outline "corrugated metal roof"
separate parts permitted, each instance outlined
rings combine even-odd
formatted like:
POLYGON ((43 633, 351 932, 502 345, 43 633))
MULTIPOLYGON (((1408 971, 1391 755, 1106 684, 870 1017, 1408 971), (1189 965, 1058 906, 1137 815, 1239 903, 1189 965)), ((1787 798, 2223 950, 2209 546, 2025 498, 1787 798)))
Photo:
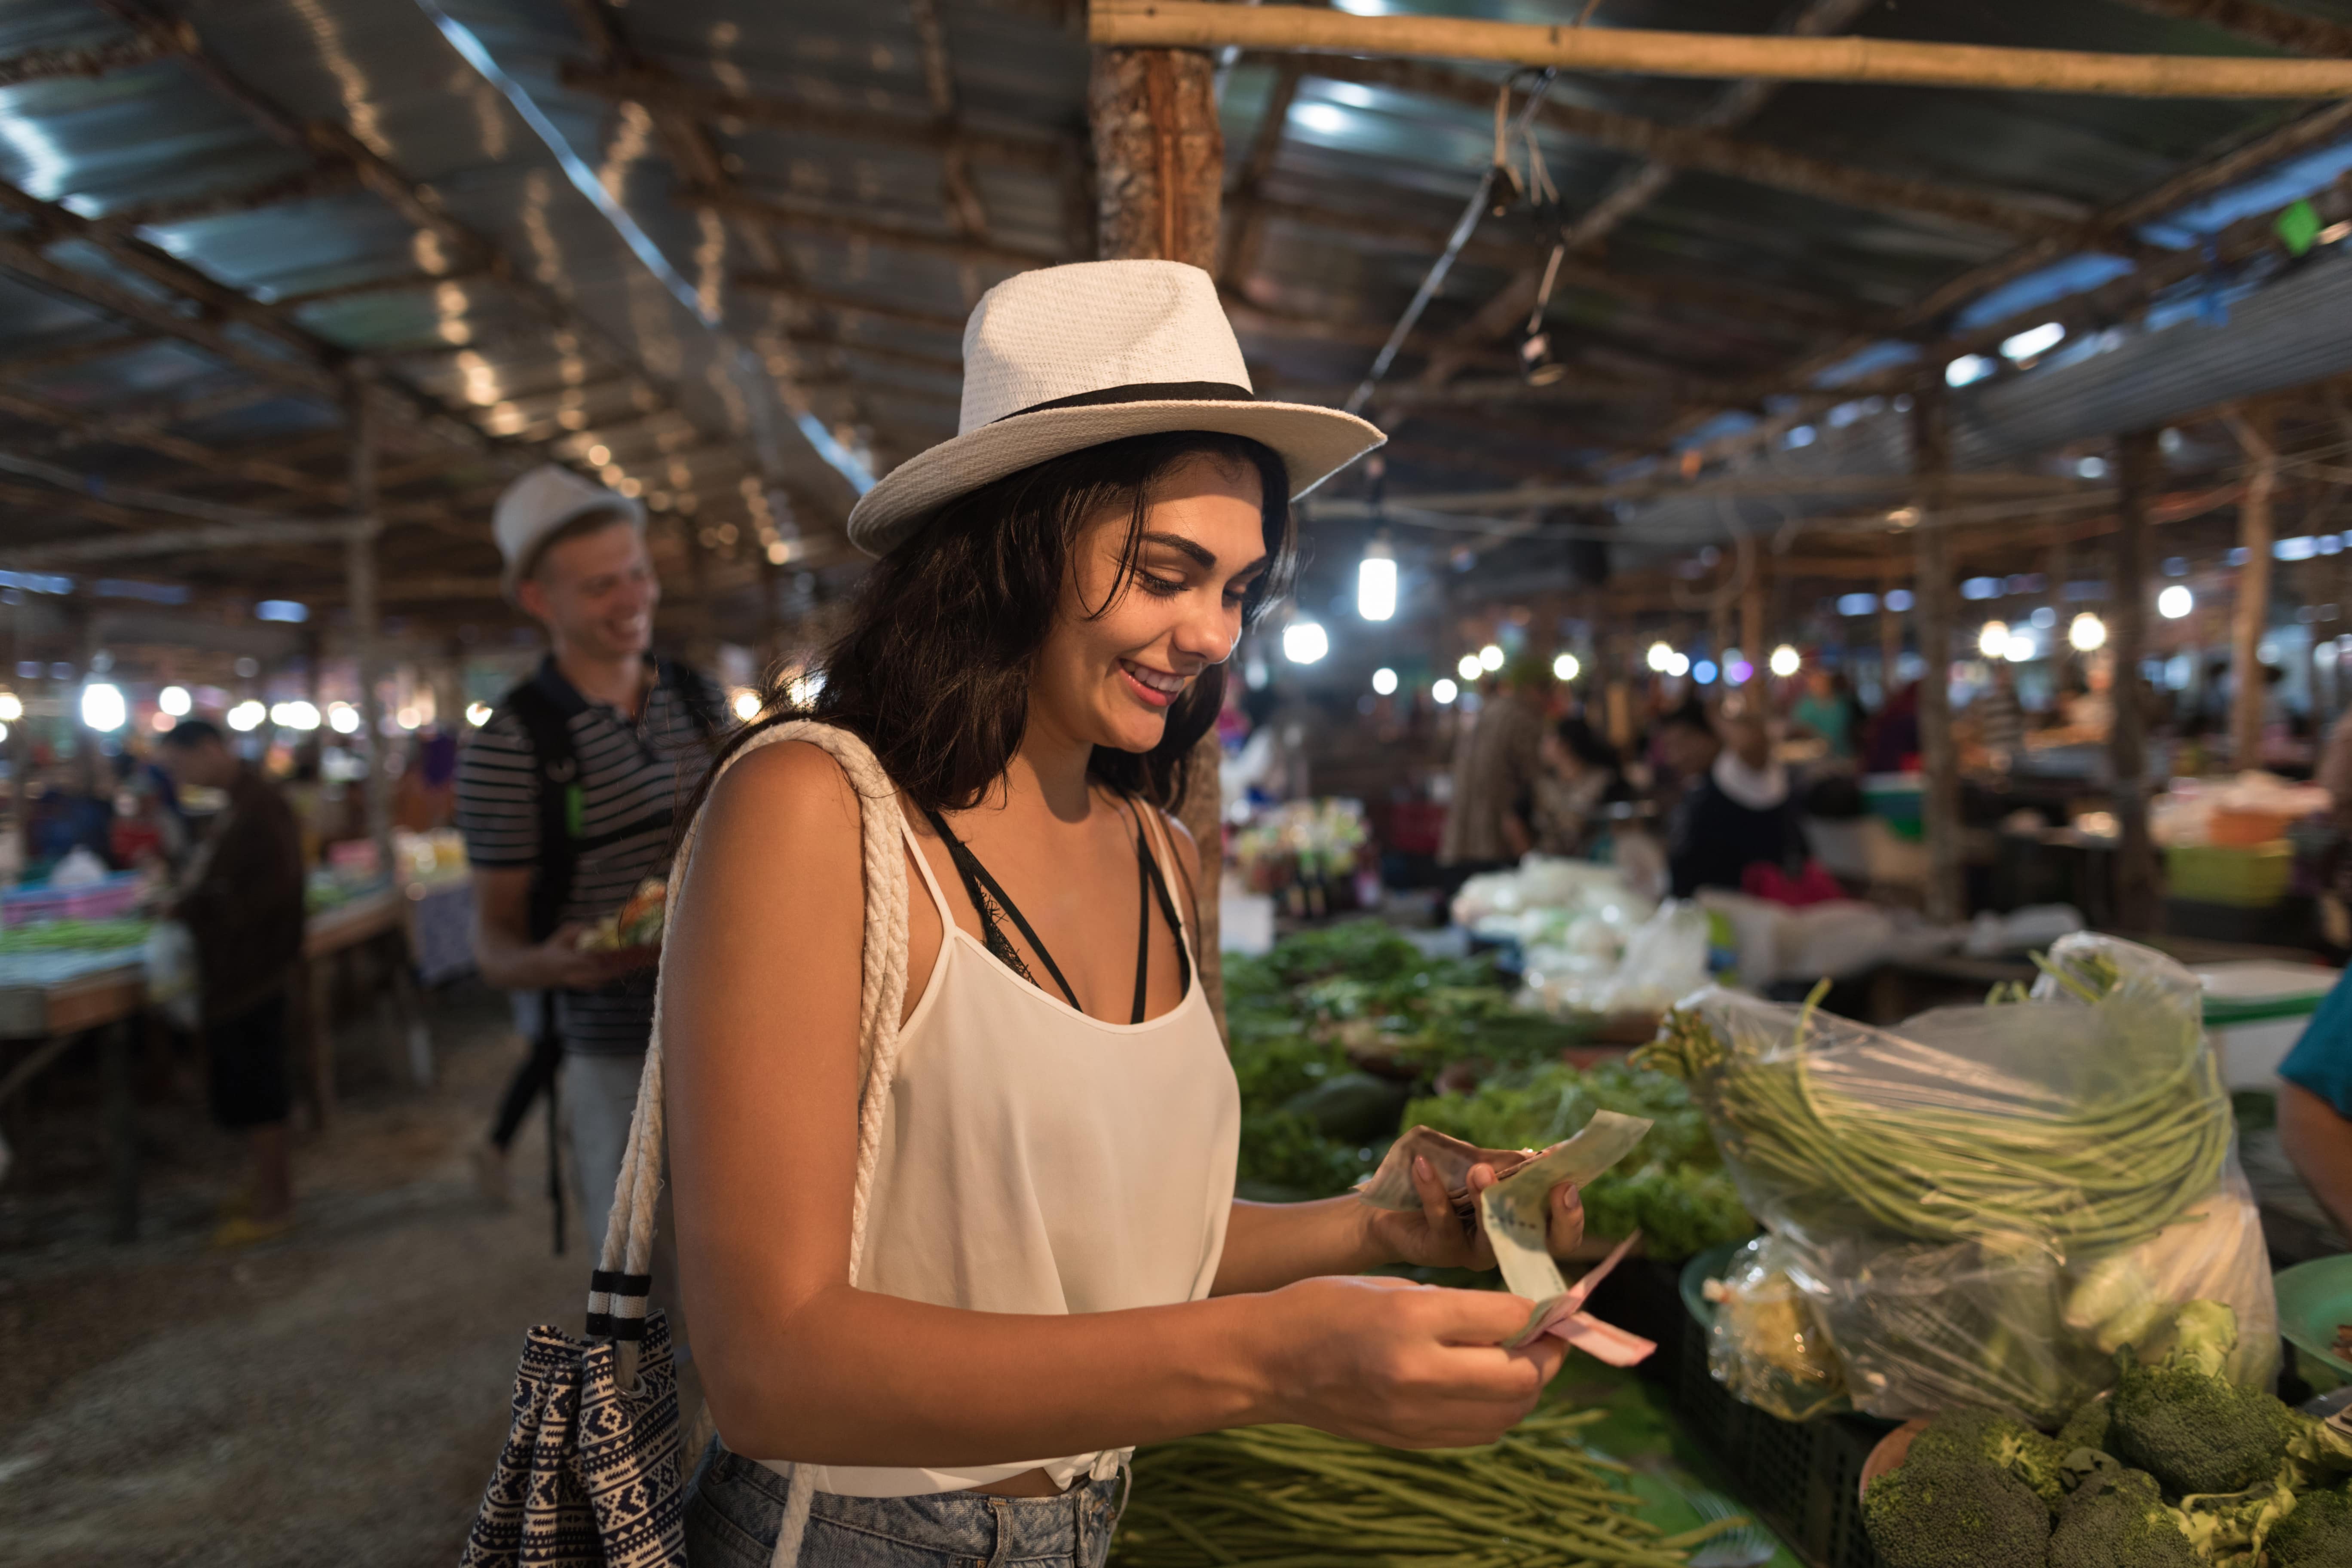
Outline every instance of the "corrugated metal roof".
MULTIPOLYGON (((145 62, 0 88, 0 178, 35 200, 0 217, 0 450, 42 455, 102 478, 304 516, 333 510, 345 459, 332 376, 359 362, 479 431, 476 446, 401 425, 385 460, 394 593, 492 577, 486 503, 506 474, 549 453, 587 465, 592 448, 651 498, 677 543, 700 539, 722 579, 747 579, 787 507, 809 532, 801 559, 832 560, 850 488, 807 442, 787 437, 764 465, 730 346, 663 289, 509 105, 409 0, 210 0, 204 5, 21 0, 0 16, 0 64, 37 51, 152 45, 145 62), (104 300, 110 289, 195 310, 165 261, 276 310, 213 325, 247 351, 331 371, 324 389, 277 384, 104 300), (100 226, 76 233, 40 203, 100 226), (460 240, 420 226, 437 212, 460 240)), ((1086 250, 1086 47, 1076 5, 1048 0, 940 3, 953 118, 935 103, 913 10, 902 4, 471 0, 450 5, 730 331, 755 344, 772 374, 770 421, 805 413, 882 468, 953 431, 959 321, 979 292, 1023 266, 1086 250), (941 195, 948 138, 968 149, 977 225, 941 195)), ((1387 403, 1391 492, 1600 476, 1706 428, 1706 398, 1637 392, 1643 377, 1752 384, 1751 414, 1843 353, 1905 333, 1930 337, 1969 295, 1920 321, 1902 318, 1954 279, 2302 112, 2294 103, 2165 101, 1798 85, 1759 96, 1576 261, 1549 312, 1563 356, 1625 397, 1387 403), (1794 174, 1739 163, 1742 145, 1802 160, 1794 174), (1902 200, 1832 195, 1847 174, 1902 200)), ((1491 154, 1493 69, 1410 77, 1309 61, 1263 184, 1234 204, 1263 225, 1253 258, 1229 277, 1252 363, 1267 385, 1336 399, 1364 370, 1491 154)), ((1430 380, 1432 347, 1459 347, 1463 378, 1508 374, 1511 335, 1456 336, 1546 250, 1555 222, 1583 216, 1643 169, 1622 117, 1682 128, 1722 117, 1723 84, 1600 76, 1557 82, 1552 99, 1587 120, 1544 125, 1538 141, 1561 205, 1485 223, 1391 381, 1430 380)), ((1906 0, 1861 7, 1855 28, 1876 36, 2065 47, 2261 53, 2264 47, 2122 4, 1906 0)), ((1766 31, 1791 21, 1782 0, 1604 0, 1593 25, 1766 31)), ((0 529, 15 548, 133 523, 12 479, 0 492, 0 529)), ((200 584, 293 581, 333 597, 333 552, 307 549, 168 563, 200 584)), ((1286 63, 1245 56, 1226 75, 1228 168, 1240 178, 1286 63)), ((1575 21, 1583 0, 1431 1, 1389 7, 1552 23, 1575 21)), ((2352 21, 2352 4, 2332 0, 2304 14, 2352 21)))

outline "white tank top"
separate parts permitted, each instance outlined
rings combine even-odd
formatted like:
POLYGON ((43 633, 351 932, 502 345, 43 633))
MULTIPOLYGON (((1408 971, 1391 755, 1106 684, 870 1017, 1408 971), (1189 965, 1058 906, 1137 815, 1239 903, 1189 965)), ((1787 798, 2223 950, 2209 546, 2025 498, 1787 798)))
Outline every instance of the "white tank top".
MULTIPOLYGON (((909 827, 905 841, 940 917, 943 939, 919 1001, 901 1030, 869 1199, 866 1244, 852 1284, 861 1289, 956 1309, 1004 1313, 1082 1313, 1172 1304, 1207 1297, 1218 1266, 1233 1202, 1240 1114, 1237 1084, 1196 973, 1181 1003, 1159 1018, 1128 1026, 1100 1022, 1014 973, 960 926, 909 827)), ((815 1490, 844 1496, 892 1497, 962 1490, 1043 1468, 1058 1486, 1114 1474, 1128 1449, 940 1468, 811 1466, 815 1490)), ((1157 814, 1145 810, 1155 859, 1167 863, 1157 814)))

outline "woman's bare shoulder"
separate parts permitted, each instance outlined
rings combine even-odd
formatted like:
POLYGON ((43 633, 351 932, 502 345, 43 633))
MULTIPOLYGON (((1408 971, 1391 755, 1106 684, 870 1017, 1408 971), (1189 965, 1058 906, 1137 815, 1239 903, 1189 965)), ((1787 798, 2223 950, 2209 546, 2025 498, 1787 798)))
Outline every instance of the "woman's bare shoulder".
POLYGON ((760 745, 735 760, 712 786, 703 837, 733 838, 751 830, 789 847, 830 841, 844 827, 854 856, 860 817, 858 795, 837 761, 824 748, 811 742, 785 740, 760 745))

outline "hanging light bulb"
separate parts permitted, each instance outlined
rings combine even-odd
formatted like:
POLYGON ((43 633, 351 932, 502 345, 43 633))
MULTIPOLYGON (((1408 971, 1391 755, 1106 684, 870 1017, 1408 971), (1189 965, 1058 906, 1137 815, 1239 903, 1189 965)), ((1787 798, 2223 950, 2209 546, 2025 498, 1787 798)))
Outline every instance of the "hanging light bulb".
POLYGON ((1394 616, 1398 605, 1398 569, 1392 548, 1384 536, 1377 537, 1368 545, 1359 568, 1358 607, 1360 616, 1367 621, 1387 621, 1394 616))
POLYGON ((1988 658, 1999 658, 2004 657, 2009 642, 2009 629, 2004 622, 1990 621, 1981 629, 1978 645, 1980 652, 1988 658))
POLYGON ((1558 655, 1553 661, 1552 671, 1555 679, 1563 681, 1574 681, 1580 672, 1580 663, 1572 653, 1564 652, 1558 655))
POLYGON ((2103 622, 2097 616, 2086 612, 2075 616, 2069 628, 2069 642, 2078 652, 2092 652, 2105 645, 2107 634, 2103 622))
POLYGON ((1792 646, 1784 644, 1775 648, 1769 658, 1769 668, 1773 675, 1785 679, 1796 675, 1801 665, 1801 657, 1792 646))

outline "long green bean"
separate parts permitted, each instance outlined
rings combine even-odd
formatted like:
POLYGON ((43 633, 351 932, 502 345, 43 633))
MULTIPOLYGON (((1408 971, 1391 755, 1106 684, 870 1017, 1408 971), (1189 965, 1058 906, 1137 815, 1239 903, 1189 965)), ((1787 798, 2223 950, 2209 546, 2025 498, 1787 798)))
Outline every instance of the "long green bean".
POLYGON ((1301 1427, 1244 1428, 1146 1448, 1134 1460, 1134 1504, 1113 1546, 1113 1568, 1679 1568, 1685 1550, 1740 1523, 1722 1521, 1671 1536, 1638 1515, 1639 1500, 1623 1480, 1629 1468, 1584 1449, 1575 1434, 1607 1413, 1589 1410, 1536 1415, 1492 1447, 1405 1452, 1385 1449, 1301 1427))

